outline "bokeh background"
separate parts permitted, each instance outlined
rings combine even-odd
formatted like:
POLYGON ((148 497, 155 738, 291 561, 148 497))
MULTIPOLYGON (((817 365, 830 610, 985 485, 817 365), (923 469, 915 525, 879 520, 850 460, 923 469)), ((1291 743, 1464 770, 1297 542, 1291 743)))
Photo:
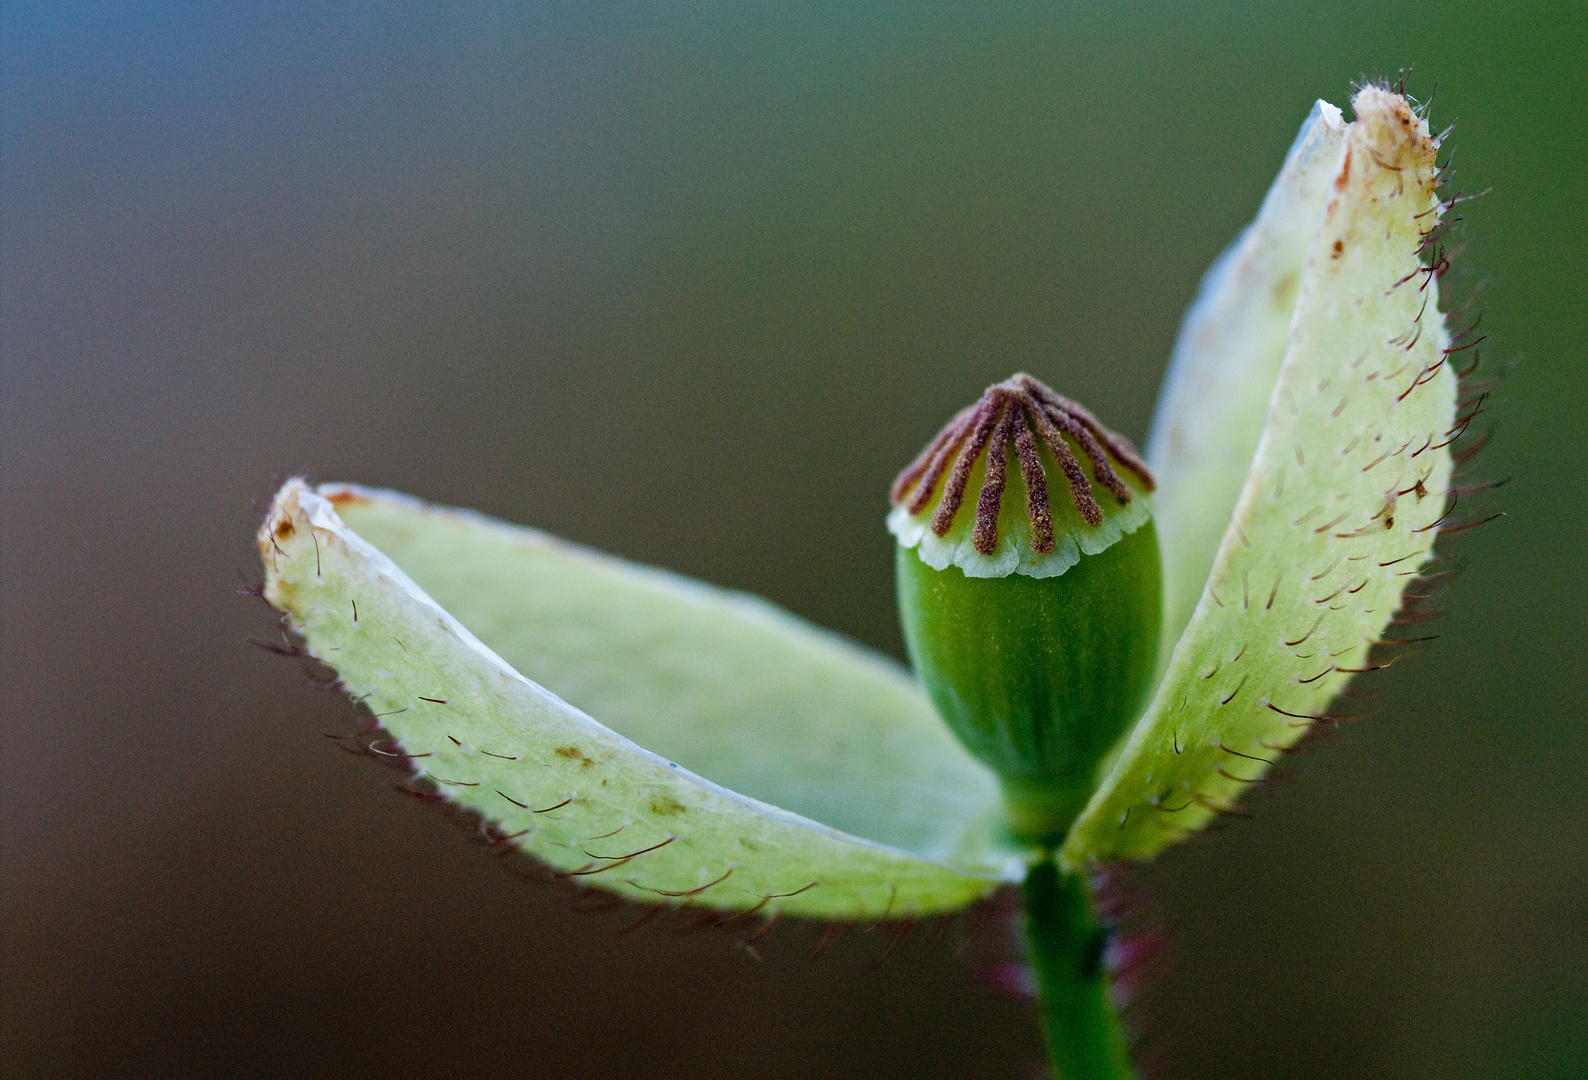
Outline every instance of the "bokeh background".
POLYGON ((391 793, 391 777, 321 737, 351 726, 354 710, 244 639, 274 633, 269 612, 236 589, 262 501, 293 472, 385 485, 489 512, 770 598, 896 655, 885 485, 951 411, 1014 369, 1028 369, 1140 439, 1179 318, 1205 266, 1249 218, 1315 97, 1345 104, 1352 81, 1413 66, 1410 85, 1455 132, 1460 185, 1495 192, 1463 207, 1471 246, 1447 283, 1461 296, 1481 279, 1490 362, 1507 370, 1488 469, 1511 476, 1502 521, 1471 534, 1437 645, 1377 680, 1374 718, 1325 741, 1240 824, 1161 859, 1155 889, 1177 942, 1142 1020, 1161 1077, 1576 1077, 1588 1074, 1588 732, 1584 726, 1584 362, 1588 357, 1588 10, 1580 3, 1109 3, 89 3, 8 1, 1 12, 3 271, 3 609, 3 1024, 0 1071, 20 1077, 398 1076, 1021 1077, 1039 1060, 1031 1013, 980 990, 953 949, 917 938, 878 964, 883 942, 856 934, 810 962, 815 930, 783 927, 747 953, 741 933, 615 932, 627 919, 570 912, 555 891, 507 875, 445 819, 391 793))

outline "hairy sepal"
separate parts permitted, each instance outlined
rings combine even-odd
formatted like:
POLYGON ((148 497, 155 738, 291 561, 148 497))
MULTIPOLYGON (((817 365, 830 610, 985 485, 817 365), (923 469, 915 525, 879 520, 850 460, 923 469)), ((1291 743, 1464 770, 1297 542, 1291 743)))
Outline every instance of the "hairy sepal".
MULTIPOLYGON (((482 820, 490 833, 570 879, 638 902, 838 919, 925 916, 961 908, 1023 872, 1023 854, 1000 846, 994 827, 997 785, 937 727, 921 691, 873 658, 759 603, 599 556, 472 515, 436 511, 399 496, 333 485, 316 491, 294 480, 281 489, 260 532, 266 598, 286 615, 290 627, 391 736, 378 750, 405 762, 442 800, 482 820), (541 561, 541 582, 564 577, 564 601, 582 585, 592 607, 608 616, 568 627, 568 650, 593 658, 572 680, 599 685, 601 663, 626 687, 630 717, 645 711, 645 679, 651 679, 659 728, 692 721, 669 710, 702 694, 724 709, 788 692, 774 672, 753 670, 771 636, 792 668, 823 672, 807 703, 812 737, 832 701, 871 702, 871 712, 847 719, 874 736, 872 767, 888 756, 889 724, 908 729, 929 718, 942 752, 903 757, 903 779, 850 800, 850 819, 866 820, 870 800, 877 834, 912 837, 929 855, 855 835, 722 786, 636 744, 517 671, 425 592, 404 569, 347 525, 337 504, 397 537, 405 531, 415 563, 444 581, 446 564, 494 551, 505 578, 452 584, 478 590, 475 615, 495 614, 499 637, 514 645, 513 621, 547 617, 525 590, 524 566, 541 561), (670 614, 687 644, 705 620, 718 626, 718 653, 699 656, 692 672, 655 654, 622 639, 592 640, 624 618, 665 634, 670 614), (753 643, 735 661, 734 639, 753 643), (764 693, 742 692, 760 678, 764 693), (958 781, 969 793, 940 787, 958 781)), ((795 773, 822 757, 808 751, 787 765, 795 773)), ((692 716, 715 715, 710 703, 692 716)))
POLYGON ((1155 413, 1147 446, 1148 460, 1160 482, 1156 511, 1164 551, 1165 595, 1164 641, 1160 663, 1166 665, 1197 604, 1252 463, 1287 346, 1302 272, 1340 163, 1345 126, 1339 108, 1319 100, 1302 127, 1255 220, 1211 267, 1185 316, 1155 413))
POLYGON ((1284 358, 1254 460, 1192 617, 1145 715, 1067 839, 1061 855, 1072 866, 1103 860, 1149 857, 1225 812, 1313 725, 1328 722, 1327 706, 1369 662, 1369 653, 1428 557, 1447 508, 1457 381, 1448 361, 1449 338, 1438 309, 1436 276, 1418 261, 1424 237, 1438 222, 1434 140, 1405 99, 1375 85, 1358 93, 1319 223, 1307 254, 1284 358))

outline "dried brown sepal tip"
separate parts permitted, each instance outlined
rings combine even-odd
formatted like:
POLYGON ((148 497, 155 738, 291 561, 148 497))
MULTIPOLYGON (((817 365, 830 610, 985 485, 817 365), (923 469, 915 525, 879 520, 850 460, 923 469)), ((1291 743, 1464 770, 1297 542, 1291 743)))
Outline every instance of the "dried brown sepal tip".
POLYGON ((939 537, 947 535, 962 504, 975 461, 985 448, 988 455, 983 484, 976 503, 973 545, 980 554, 991 555, 997 547, 999 514, 1006 480, 1008 449, 1011 440, 1027 493, 1026 510, 1031 527, 1033 551, 1041 555, 1054 551, 1055 537, 1045 471, 1036 440, 1039 436, 1064 474, 1072 502, 1087 525, 1098 528, 1104 519, 1084 470, 1067 441, 1073 441, 1090 463, 1094 478, 1123 505, 1132 501, 1132 492, 1112 466, 1110 454, 1150 492, 1156 484, 1131 442, 1103 427, 1089 411, 1023 372, 988 388, 977 403, 959 412, 895 481, 889 494, 894 505, 903 505, 911 515, 921 513, 930 502, 940 480, 948 474, 930 529, 939 537))

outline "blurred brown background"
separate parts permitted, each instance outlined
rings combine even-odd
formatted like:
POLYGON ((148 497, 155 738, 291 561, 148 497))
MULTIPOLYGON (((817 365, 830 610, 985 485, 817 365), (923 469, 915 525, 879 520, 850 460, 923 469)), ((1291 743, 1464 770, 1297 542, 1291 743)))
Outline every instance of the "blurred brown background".
POLYGON ((1250 217, 1314 97, 1345 104, 1352 80, 1408 66, 1438 125, 1456 120, 1460 183, 1495 193, 1464 208, 1473 245, 1448 283, 1461 296, 1481 277, 1495 366, 1513 359, 1488 468, 1507 476, 1506 518, 1463 542, 1472 559, 1431 652, 1378 678, 1376 717, 1318 745, 1293 780, 1252 801, 1259 816, 1161 860, 1161 903, 1178 941, 1144 1018, 1160 1075, 1180 1078, 1588 1076, 1588 732, 1584 730, 1584 408, 1588 17, 1582 4, 910 4, 866 3, 6 4, 3 10, 3 506, 2 1071, 14 1076, 1025 1076, 1038 1060, 1033 1018, 974 986, 961 958, 918 939, 878 966, 879 941, 851 937, 811 964, 809 927, 777 930, 750 959, 733 934, 613 933, 626 920, 569 913, 551 890, 512 879, 444 819, 391 793, 388 776, 321 737, 354 721, 352 708, 244 640, 273 632, 268 611, 235 591, 261 501, 292 472, 399 487, 769 596, 804 615, 896 654, 885 484, 953 409, 1014 369, 1029 369, 1139 439, 1181 313, 1206 265, 1250 217))

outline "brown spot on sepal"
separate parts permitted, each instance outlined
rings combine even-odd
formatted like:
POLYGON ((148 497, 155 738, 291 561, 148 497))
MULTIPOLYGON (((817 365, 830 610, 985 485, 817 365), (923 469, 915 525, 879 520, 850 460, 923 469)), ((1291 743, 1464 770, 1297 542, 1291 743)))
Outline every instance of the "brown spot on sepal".
POLYGON ((677 816, 685 813, 688 809, 670 796, 654 796, 649 803, 649 809, 655 816, 677 816))
POLYGON ((580 748, 571 745, 556 748, 554 752, 560 757, 572 761, 578 761, 583 768, 589 768, 594 764, 593 760, 585 754, 580 748))
POLYGON ((1348 142, 1344 155, 1340 171, 1336 178, 1334 186, 1338 190, 1343 191, 1348 184, 1352 159, 1353 148, 1348 142))
POLYGON ((345 487, 341 487, 325 492, 321 492, 322 496, 339 509, 349 505, 360 505, 372 502, 370 498, 345 487))
MULTIPOLYGON (((1297 291, 1299 287, 1300 273, 1294 270, 1281 275, 1274 283, 1271 289, 1271 302, 1277 310, 1288 311, 1293 308, 1297 291)), ((1212 336, 1208 333, 1208 340, 1210 345, 1212 336)))

